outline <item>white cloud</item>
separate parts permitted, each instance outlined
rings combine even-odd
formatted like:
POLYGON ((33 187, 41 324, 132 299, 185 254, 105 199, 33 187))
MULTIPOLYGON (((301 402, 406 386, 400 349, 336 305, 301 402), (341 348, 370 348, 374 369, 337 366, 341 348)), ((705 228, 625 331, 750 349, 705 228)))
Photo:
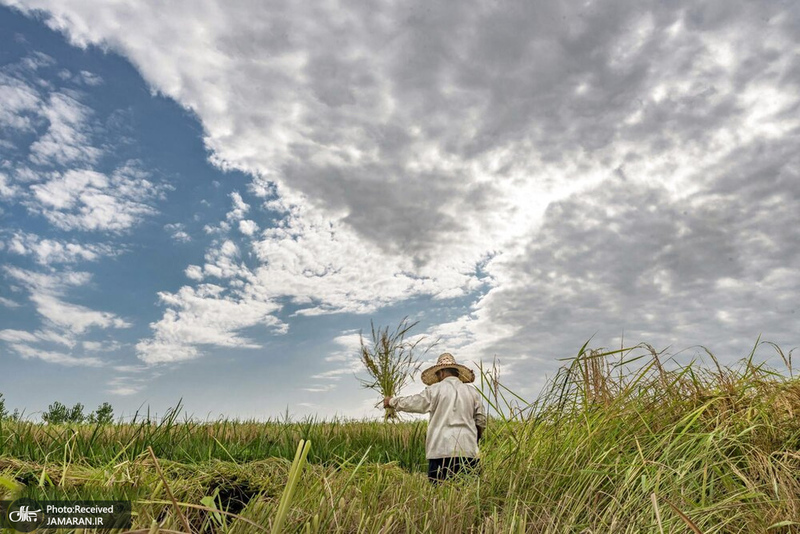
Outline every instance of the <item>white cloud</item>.
POLYGON ((30 343, 49 342, 57 343, 72 348, 75 344, 74 338, 64 335, 52 330, 39 330, 32 333, 31 332, 11 329, 0 330, 0 340, 13 343, 18 342, 30 343))
MULTIPOLYGON (((433 330, 455 346, 465 358, 485 361, 495 354, 515 371, 508 375, 523 387, 527 378, 515 378, 532 369, 554 373, 557 358, 574 356, 584 341, 592 338, 592 347, 618 347, 623 336, 627 346, 644 340, 660 348, 671 346, 676 351, 692 345, 707 345, 726 363, 745 356, 757 336, 791 347, 795 306, 788 281, 800 278, 798 249, 785 246, 793 240, 788 230, 797 224, 798 201, 783 197, 781 210, 768 215, 772 187, 759 184, 749 194, 721 203, 718 193, 698 192, 681 201, 671 201, 664 186, 634 184, 618 181, 552 205, 534 242, 519 252, 495 258, 485 268, 495 280, 495 287, 479 300, 469 314, 433 330), (631 237, 638 235, 649 236, 647 244, 631 237), (623 195, 630 200, 623 205, 613 201, 623 195)), ((721 168, 717 189, 723 189, 742 177, 754 185, 751 173, 762 174, 761 164, 754 164, 752 154, 742 153, 728 164, 736 173, 721 168)))
MULTIPOLYGON (((338 367, 313 374, 310 378, 321 380, 333 380, 337 381, 343 376, 364 375, 364 369, 359 357, 360 343, 360 335, 356 332, 348 331, 334 338, 332 342, 334 346, 338 346, 338 350, 332 351, 325 359, 326 362, 332 362, 338 364, 338 367)), ((317 387, 331 387, 329 385, 317 387)))
POLYGON ((259 344, 237 333, 242 329, 259 326, 282 329, 280 321, 271 315, 279 308, 276 304, 256 299, 255 295, 239 291, 229 292, 222 287, 211 284, 204 284, 195 288, 183 287, 176 293, 159 293, 160 299, 168 308, 161 320, 151 325, 154 335, 152 339, 144 340, 136 346, 141 359, 150 364, 187 360, 201 356, 201 351, 196 347, 206 345, 220 347, 259 348, 259 344))
POLYGON ((63 293, 67 288, 84 285, 90 281, 91 277, 90 273, 78 271, 67 271, 59 273, 48 274, 30 271, 10 266, 5 266, 5 271, 13 278, 28 288, 33 291, 48 293, 59 294, 63 293))
MULTIPOLYGON (((246 268, 240 264, 239 260, 240 252, 239 248, 233 241, 226 239, 221 243, 215 242, 212 248, 208 249, 205 255, 206 262, 203 267, 203 271, 205 275, 223 279, 233 280, 242 277, 246 277, 250 276, 246 268)), ((197 272, 193 270, 192 273, 196 276, 197 272)))
POLYGON ((786 278, 775 265, 796 266, 797 239, 783 229, 797 227, 797 113, 797 13, 779 3, 552 3, 532 9, 524 2, 490 6, 472 2, 384 4, 367 12, 361 6, 251 5, 176 2, 96 5, 75 0, 14 0, 24 10, 45 9, 48 24, 82 46, 97 44, 125 54, 154 88, 197 114, 205 129, 205 142, 217 166, 249 172, 255 177, 249 191, 265 198, 265 208, 287 213, 284 221, 242 245, 229 240, 228 231, 251 209, 237 191, 227 219, 205 229, 219 239, 209 250, 201 273, 229 286, 217 292, 185 287, 168 300, 169 310, 154 327, 154 339, 142 342, 143 357, 166 361, 197 356, 197 345, 241 340, 237 332, 275 312, 275 302, 287 297, 307 315, 334 312, 364 313, 423 294, 445 299, 487 291, 463 317, 442 326, 471 358, 496 352, 520 365, 550 359, 599 327, 689 338, 706 328, 714 339, 733 339, 706 309, 724 302, 726 317, 756 315, 777 333, 791 332, 790 308, 781 292, 786 278), (218 311, 178 313, 200 307, 235 309, 251 320, 221 325, 218 311), (755 284, 763 298, 743 288, 723 294, 713 290, 721 277, 755 284), (252 251, 261 264, 247 269, 241 263, 252 251))
POLYGON ((102 257, 112 256, 119 253, 107 245, 91 244, 82 244, 71 242, 65 242, 43 238, 33 234, 21 232, 17 232, 7 239, 6 244, 8 251, 16 254, 33 256, 39 265, 48 265, 64 263, 75 263, 83 261, 96 261, 102 257))
POLYGON ((92 277, 86 272, 68 272, 53 274, 42 274, 11 267, 6 267, 6 272, 11 276, 27 287, 30 292, 30 300, 35 304, 37 311, 47 322, 74 334, 79 335, 93 327, 104 328, 129 328, 131 324, 113 313, 97 311, 84 306, 69 303, 62 300, 62 296, 69 287, 85 285, 92 277))
POLYGON ((92 357, 75 357, 64 353, 40 350, 25 345, 17 344, 13 344, 11 348, 18 353, 25 359, 39 359, 48 363, 52 363, 67 366, 101 367, 105 364, 102 360, 92 357))
POLYGON ((205 266, 189 266, 185 272, 190 279, 197 280, 212 277, 228 282, 230 291, 220 286, 206 285, 195 288, 186 285, 176 294, 161 294, 162 301, 169 306, 162 319, 153 325, 154 336, 138 345, 140 358, 150 363, 191 359, 202 354, 195 346, 204 345, 254 347, 259 346, 251 341, 242 342, 235 332, 258 324, 275 327, 282 333, 286 327, 274 315, 283 307, 277 302, 286 297, 306 307, 297 313, 308 315, 347 312, 365 313, 387 303, 400 301, 411 296, 447 292, 464 294, 480 286, 467 265, 461 266, 466 272, 437 272, 431 268, 429 277, 398 273, 411 272, 414 268, 412 260, 394 257, 378 250, 365 249, 361 240, 346 225, 334 225, 323 217, 301 216, 301 207, 283 210, 291 213, 280 227, 265 230, 261 239, 250 244, 261 263, 253 272, 241 263, 242 250, 228 238, 207 251, 205 266))
MULTIPOLYGON (((125 162, 110 171, 98 172, 95 168, 103 157, 112 154, 120 138, 108 130, 107 123, 82 101, 89 99, 85 93, 56 87, 39 69, 55 66, 53 58, 33 53, 19 62, 9 64, 0 69, 0 98, 7 102, 0 114, 0 123, 6 131, 23 130, 27 135, 0 141, 10 149, 0 177, 0 201, 14 201, 26 207, 30 213, 41 215, 60 230, 102 231, 119 233, 130 229, 146 217, 157 213, 154 204, 163 199, 170 186, 152 182, 136 161, 125 162)), ((95 84, 101 79, 83 70, 78 77, 81 84, 95 84)))
POLYGON ((226 217, 229 221, 233 221, 242 220, 249 210, 250 206, 244 202, 241 196, 238 192, 234 191, 230 196, 232 200, 233 208, 227 215, 226 217))
POLYGON ((183 243, 187 243, 192 240, 191 236, 185 231, 187 229, 183 223, 171 223, 164 226, 164 229, 171 234, 172 239, 178 242, 183 243))
POLYGON ((131 324, 112 313, 96 311, 86 307, 65 302, 53 295, 45 294, 33 294, 30 299, 36 306, 38 312, 52 323, 68 330, 76 334, 82 334, 88 329, 93 327, 104 328, 129 328, 131 324))
POLYGON ((222 244, 219 250, 219 256, 223 258, 235 258, 239 256, 239 250, 235 243, 229 240, 225 240, 222 244))
POLYGON ((198 281, 202 280, 203 278, 202 268, 196 265, 189 265, 185 270, 185 275, 189 278, 193 280, 198 281))
POLYGON ((254 221, 250 220, 240 220, 239 223, 239 230, 243 235, 247 236, 251 236, 258 231, 258 225, 254 221))
POLYGON ((40 97, 36 89, 22 81, 0 71, 0 101, 4 102, 0 110, 0 125, 4 129, 22 131, 30 131, 34 128, 32 119, 40 105, 40 97))
MULTIPOLYGON (((107 384, 108 388, 106 390, 108 393, 119 396, 130 396, 138 393, 144 389, 145 385, 145 378, 138 376, 119 376, 111 379, 107 384)), ((139 368, 135 371, 138 372, 139 368)))
POLYGON ((202 355, 201 351, 195 346, 191 344, 194 340, 190 338, 173 342, 158 337, 151 339, 147 339, 139 342, 136 346, 138 357, 146 363, 151 364, 180 362, 195 359, 202 355))
POLYGON ((44 184, 36 184, 31 187, 35 198, 45 207, 59 210, 73 208, 79 202, 81 194, 86 190, 101 190, 107 188, 109 184, 107 177, 100 173, 88 170, 71 170, 56 180, 51 180, 44 184))
POLYGON ((145 365, 116 365, 113 367, 115 371, 127 373, 140 373, 146 371, 150 369, 150 367, 145 365))
POLYGON ((157 213, 149 203, 162 197, 165 187, 154 184, 147 179, 146 174, 139 170, 132 163, 115 170, 110 177, 92 170, 70 170, 41 184, 32 185, 33 199, 25 203, 31 210, 42 214, 54 225, 64 230, 73 230, 119 232, 127 230, 137 224, 145 217, 157 213))
POLYGON ((75 336, 70 332, 61 332, 51 329, 47 329, 43 330, 38 330, 34 333, 38 339, 44 342, 48 342, 60 344, 72 348, 74 347, 76 343, 75 336))
MULTIPOLYGON (((0 201, 25 207, 30 215, 42 216, 55 227, 56 238, 44 228, 39 236, 17 228, 30 228, 28 219, 12 220, 9 228, 0 231, 0 250, 9 256, 18 255, 30 257, 42 268, 41 272, 5 265, 5 274, 28 292, 28 298, 41 319, 40 324, 25 330, 0 330, 0 338, 25 359, 35 359, 67 366, 103 366, 100 358, 84 356, 88 353, 115 351, 122 346, 116 341, 99 342, 84 338, 92 330, 128 328, 132 324, 116 314, 70 302, 70 294, 75 288, 87 285, 91 279, 90 273, 58 269, 64 264, 91 262, 120 254, 126 245, 93 242, 60 235, 75 230, 120 233, 128 231, 145 218, 156 213, 155 203, 163 199, 170 186, 153 182, 137 161, 111 161, 105 157, 111 155, 120 143, 128 143, 112 130, 120 126, 87 105, 89 93, 63 87, 91 87, 103 83, 103 79, 85 70, 75 75, 62 69, 54 79, 55 60, 42 54, 33 53, 17 63, 7 63, 0 68, 0 97, 5 101, 0 113, 1 139, 5 159, 0 164, 0 201), (96 171, 102 163, 103 172, 96 171)), ((0 304, 10 308, 20 307, 19 303, 0 297, 0 304)), ((105 239, 117 241, 118 235, 105 239)))
POLYGON ((87 130, 88 123, 91 118, 91 110, 69 95, 62 93, 52 93, 40 113, 49 121, 48 131, 30 146, 30 160, 38 165, 53 164, 61 165, 82 164, 91 164, 98 160, 101 154, 101 150, 91 145, 89 134, 87 130))
POLYGON ((95 87, 104 84, 105 82, 102 77, 94 73, 85 70, 81 70, 76 75, 67 69, 60 69, 57 74, 60 79, 71 82, 78 86, 82 86, 95 87))
POLYGON ((11 342, 34 342, 38 341, 38 338, 30 332, 10 329, 6 329, 1 331, 0 332, 0 340, 11 342))
POLYGON ((12 300, 2 297, 0 297, 0 305, 2 305, 8 308, 17 308, 21 305, 20 304, 12 300))
POLYGON ((326 384, 322 385, 317 385, 309 387, 303 388, 304 391, 315 393, 324 393, 329 392, 337 387, 335 384, 326 384))
POLYGON ((50 363, 67 366, 99 367, 106 364, 98 357, 84 356, 74 353, 77 345, 85 352, 107 351, 120 347, 116 342, 103 343, 84 340, 79 346, 80 337, 92 328, 128 328, 131 324, 112 313, 97 311, 84 306, 66 302, 63 298, 71 288, 85 285, 91 278, 89 274, 84 272, 67 272, 44 274, 7 266, 5 270, 8 276, 16 280, 29 291, 31 301, 42 318, 44 327, 34 331, 7 329, 0 331, 0 340, 9 343, 12 349, 26 359, 37 359, 50 363), (42 348, 43 344, 56 344, 69 348, 69 353, 42 348))
POLYGON ((480 282, 475 278, 474 267, 470 263, 416 266, 412 257, 397 256, 367 245, 348 225, 334 222, 299 208, 293 208, 293 212, 280 226, 264 230, 261 238, 253 243, 253 248, 262 264, 253 273, 253 291, 271 298, 289 296, 297 303, 309 306, 298 313, 309 314, 344 312, 366 313, 380 306, 419 295, 463 295, 480 287, 480 282))
POLYGON ((106 391, 114 395, 123 396, 128 396, 133 395, 137 393, 142 389, 141 386, 137 387, 127 386, 122 386, 122 385, 107 389, 106 391))
POLYGON ((9 200, 15 197, 20 193, 20 189, 15 185, 11 183, 9 179, 5 174, 0 172, 0 199, 9 200))
POLYGON ((81 70, 79 74, 81 82, 89 86, 94 86, 103 85, 104 81, 101 76, 85 70, 81 70))

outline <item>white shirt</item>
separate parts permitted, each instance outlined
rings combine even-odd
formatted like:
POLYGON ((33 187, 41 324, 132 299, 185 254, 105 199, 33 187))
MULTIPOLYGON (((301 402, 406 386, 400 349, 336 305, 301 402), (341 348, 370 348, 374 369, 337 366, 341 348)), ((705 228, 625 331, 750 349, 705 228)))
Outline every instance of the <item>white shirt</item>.
POLYGON ((486 428, 486 417, 480 394, 474 386, 463 383, 456 377, 450 376, 441 381, 428 387, 420 394, 390 399, 389 405, 399 411, 418 413, 430 413, 430 419, 427 430, 426 443, 426 459, 432 459, 450 457, 467 457, 476 458, 479 454, 477 439, 477 427, 486 428))

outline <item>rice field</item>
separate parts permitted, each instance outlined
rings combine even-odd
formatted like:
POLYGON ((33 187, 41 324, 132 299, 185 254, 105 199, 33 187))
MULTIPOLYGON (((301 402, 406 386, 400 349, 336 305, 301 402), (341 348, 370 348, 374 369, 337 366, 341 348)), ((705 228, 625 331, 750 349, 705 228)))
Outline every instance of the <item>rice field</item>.
POLYGON ((482 445, 482 472, 435 487, 426 481, 424 456, 425 422, 335 421, 197 421, 184 417, 179 407, 156 421, 146 416, 122 425, 52 425, 23 421, 0 421, 0 498, 30 497, 37 499, 125 499, 133 501, 134 532, 333 532, 640 533, 787 533, 800 532, 800 381, 792 377, 791 357, 778 349, 787 367, 779 371, 754 363, 755 355, 732 367, 721 367, 709 353, 708 362, 679 365, 643 345, 633 350, 605 352, 584 349, 563 367, 537 399, 525 403, 485 371, 480 384, 495 412, 482 445))

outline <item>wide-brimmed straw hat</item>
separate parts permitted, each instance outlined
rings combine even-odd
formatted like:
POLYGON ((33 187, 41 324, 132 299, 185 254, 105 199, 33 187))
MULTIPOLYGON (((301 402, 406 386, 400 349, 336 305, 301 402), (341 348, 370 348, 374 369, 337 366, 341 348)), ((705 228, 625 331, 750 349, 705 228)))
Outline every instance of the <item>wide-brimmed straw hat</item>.
POLYGON ((475 380, 474 372, 461 364, 457 364, 452 354, 448 353, 443 353, 438 358, 436 365, 426 369, 422 372, 421 377, 422 382, 427 385, 432 385, 440 381, 436 374, 440 370, 450 368, 457 370, 459 374, 458 377, 463 383, 471 383, 475 380))

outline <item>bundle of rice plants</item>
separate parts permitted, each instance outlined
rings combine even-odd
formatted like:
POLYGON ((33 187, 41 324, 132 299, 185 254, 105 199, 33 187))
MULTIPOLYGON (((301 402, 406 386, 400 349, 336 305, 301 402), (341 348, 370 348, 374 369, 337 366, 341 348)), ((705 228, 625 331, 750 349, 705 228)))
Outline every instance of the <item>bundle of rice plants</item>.
MULTIPOLYGON (((389 327, 376 328, 371 320, 371 339, 369 343, 365 342, 364 335, 360 331, 360 358, 369 377, 368 379, 359 379, 364 387, 375 390, 380 393, 382 397, 393 397, 397 395, 404 385, 413 379, 413 374, 420 368, 419 356, 428 352, 436 343, 433 343, 420 353, 416 352, 424 337, 419 338, 413 341, 406 339, 407 334, 419 322, 409 323, 407 316, 402 320, 394 331, 390 332, 389 327)), ((393 408, 385 408, 384 421, 397 420, 398 416, 393 408)), ((377 406, 382 406, 382 401, 377 406)))

